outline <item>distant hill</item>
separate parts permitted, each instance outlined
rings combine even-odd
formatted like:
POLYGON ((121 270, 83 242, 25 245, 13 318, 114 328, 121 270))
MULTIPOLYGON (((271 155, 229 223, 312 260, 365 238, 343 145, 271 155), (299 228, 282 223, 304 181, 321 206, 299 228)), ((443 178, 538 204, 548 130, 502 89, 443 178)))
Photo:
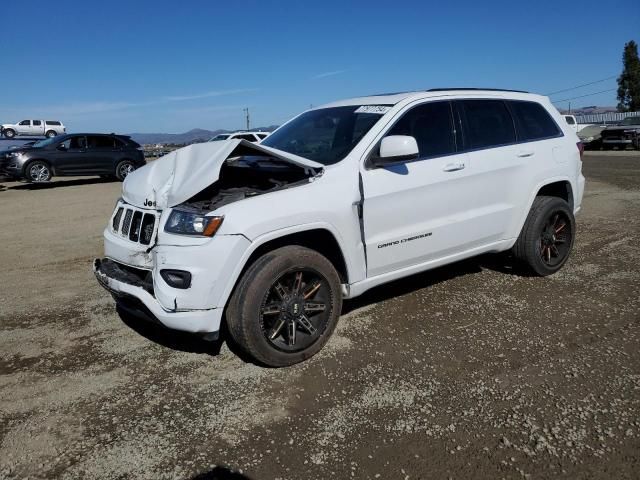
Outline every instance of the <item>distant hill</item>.
POLYGON ((588 107, 576 108, 572 108, 570 112, 565 109, 560 109, 560 112, 564 114, 570 113, 575 115, 585 115, 606 113, 613 112, 617 112, 617 107, 601 106, 603 107, 597 106, 586 106, 588 107))
MULTIPOLYGON (((160 143, 165 144, 169 143, 176 144, 186 144, 197 143, 206 141, 212 137, 222 133, 229 133, 229 130, 220 129, 212 131, 204 129, 193 129, 187 132, 178 134, 164 133, 133 133, 129 134, 133 140, 141 144, 156 144, 160 143)), ((253 128, 251 131, 274 131, 278 126, 272 125, 268 127, 253 128)))

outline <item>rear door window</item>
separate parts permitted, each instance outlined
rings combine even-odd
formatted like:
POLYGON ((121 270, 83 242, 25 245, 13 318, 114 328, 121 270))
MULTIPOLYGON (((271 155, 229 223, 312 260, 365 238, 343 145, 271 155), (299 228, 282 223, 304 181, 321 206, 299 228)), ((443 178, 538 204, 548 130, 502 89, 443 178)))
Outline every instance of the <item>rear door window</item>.
POLYGON ((465 144, 468 149, 476 149, 493 147, 515 143, 516 137, 514 122, 504 101, 500 100, 462 100, 460 102, 465 119, 465 144))
POLYGON ((107 136, 88 136, 88 147, 94 149, 109 149, 109 150, 114 148, 114 138, 107 136))
POLYGON ((33 126, 41 126, 41 121, 39 120, 33 120, 33 126))
POLYGON ((456 151, 451 106, 449 102, 430 102, 415 107, 408 111, 390 130, 386 135, 406 135, 414 137, 418 145, 420 158, 426 158, 451 154, 456 151))
MULTIPOLYGON (((556 123, 543 106, 535 102, 523 101, 510 101, 509 104, 514 115, 518 131, 519 140, 524 141, 531 141, 560 136, 561 131, 556 123)), ((573 123, 572 117, 566 117, 568 122, 570 118, 573 123)))

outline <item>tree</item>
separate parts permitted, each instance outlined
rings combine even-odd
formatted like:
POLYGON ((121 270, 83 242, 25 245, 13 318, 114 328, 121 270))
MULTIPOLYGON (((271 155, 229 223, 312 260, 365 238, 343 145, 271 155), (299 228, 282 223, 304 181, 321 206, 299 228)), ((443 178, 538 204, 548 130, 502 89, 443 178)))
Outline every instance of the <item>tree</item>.
POLYGON ((638 55, 638 46, 636 42, 632 40, 624 45, 623 60, 623 70, 617 81, 618 83, 617 97, 619 102, 617 107, 619 111, 640 111, 640 59, 638 55))

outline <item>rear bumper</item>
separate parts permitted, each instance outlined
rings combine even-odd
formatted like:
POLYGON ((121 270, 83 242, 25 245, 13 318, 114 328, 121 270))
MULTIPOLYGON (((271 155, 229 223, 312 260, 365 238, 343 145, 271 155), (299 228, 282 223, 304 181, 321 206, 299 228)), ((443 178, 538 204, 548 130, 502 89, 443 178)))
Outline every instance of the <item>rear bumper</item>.
POLYGON ((109 259, 94 259, 93 270, 100 285, 113 295, 119 307, 128 312, 152 322, 159 323, 166 327, 182 331, 207 333, 219 331, 223 309, 217 308, 198 310, 166 310, 154 296, 153 281, 133 273, 123 265, 109 259))
POLYGON ((605 144, 622 145, 629 145, 633 144, 633 140, 631 139, 614 139, 602 138, 602 142, 605 144))

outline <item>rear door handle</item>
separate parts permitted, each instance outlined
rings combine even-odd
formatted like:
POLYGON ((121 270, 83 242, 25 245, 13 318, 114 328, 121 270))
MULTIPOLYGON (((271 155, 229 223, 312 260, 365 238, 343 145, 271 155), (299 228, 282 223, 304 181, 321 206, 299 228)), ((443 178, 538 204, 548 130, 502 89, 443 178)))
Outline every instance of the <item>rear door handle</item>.
POLYGON ((530 157, 534 155, 534 152, 532 151, 525 151, 527 152, 522 152, 518 153, 517 157, 519 158, 523 158, 530 157))
POLYGON ((466 163, 459 162, 457 163, 451 163, 446 165, 443 169, 443 171, 448 172, 458 171, 464 169, 466 165, 464 164, 466 163))

